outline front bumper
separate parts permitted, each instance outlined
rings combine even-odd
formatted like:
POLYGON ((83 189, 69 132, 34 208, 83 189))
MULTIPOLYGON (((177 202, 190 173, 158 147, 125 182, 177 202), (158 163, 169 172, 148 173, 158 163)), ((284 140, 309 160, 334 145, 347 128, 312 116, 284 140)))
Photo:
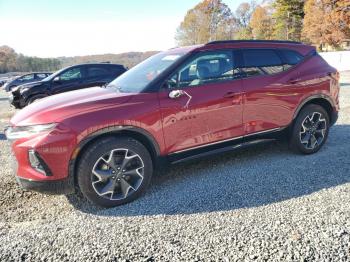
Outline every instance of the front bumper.
MULTIPOLYGON (((14 154, 12 154, 11 160, 12 174, 16 174, 17 172, 16 179, 18 183, 23 189, 53 195, 63 194, 67 195, 70 194, 75 193, 75 187, 74 180, 71 176, 64 179, 58 180, 38 181, 28 178, 23 178, 18 175, 19 168, 18 163, 14 154)), ((9 143, 10 148, 12 143, 9 143)))
POLYGON ((16 179, 18 183, 22 188, 27 190, 34 191, 46 194, 55 195, 62 194, 66 195, 73 194, 75 191, 74 183, 73 179, 68 178, 63 180, 53 181, 35 181, 22 178, 16 176, 16 179))
POLYGON ((13 161, 17 164, 13 165, 17 180, 24 189, 36 191, 49 194, 70 194, 75 192, 74 181, 74 177, 69 175, 69 166, 71 154, 75 144, 75 135, 61 128, 59 128, 51 132, 36 135, 26 138, 16 140, 11 142, 10 145, 14 156, 13 161), (33 151, 36 153, 40 161, 41 166, 45 172, 41 172, 34 166, 29 153, 33 151))
POLYGON ((23 101, 20 101, 22 100, 17 97, 19 96, 16 96, 12 93, 10 93, 9 98, 8 97, 10 105, 14 106, 16 108, 20 109, 24 107, 24 105, 23 101))

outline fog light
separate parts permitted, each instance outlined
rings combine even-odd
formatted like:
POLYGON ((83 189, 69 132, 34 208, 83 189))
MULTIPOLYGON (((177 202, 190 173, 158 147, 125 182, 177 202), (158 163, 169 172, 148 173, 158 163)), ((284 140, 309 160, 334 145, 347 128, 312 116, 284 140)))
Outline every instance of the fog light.
POLYGON ((36 153, 34 150, 29 150, 28 153, 29 157, 29 161, 32 167, 39 172, 45 175, 46 175, 46 173, 36 153))

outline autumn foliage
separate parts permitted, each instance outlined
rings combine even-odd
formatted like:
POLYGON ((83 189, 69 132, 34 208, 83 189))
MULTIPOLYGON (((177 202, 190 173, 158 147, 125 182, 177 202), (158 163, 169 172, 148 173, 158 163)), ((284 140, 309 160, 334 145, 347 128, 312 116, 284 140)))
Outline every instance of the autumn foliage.
POLYGON ((190 45, 215 40, 231 39, 233 36, 234 17, 230 9, 220 0, 204 0, 192 9, 188 11, 176 34, 176 40, 183 45, 190 45))
POLYGON ((350 37, 350 0, 340 0, 336 1, 332 0, 306 0, 304 11, 305 11, 304 26, 302 32, 303 38, 305 41, 317 44, 321 46, 327 44, 336 47, 345 39, 350 37))
POLYGON ((179 45, 189 45, 205 43, 213 40, 236 39, 273 39, 302 41, 320 46, 327 45, 334 47, 338 47, 344 40, 350 38, 350 0, 265 0, 259 1, 260 5, 255 1, 241 3, 235 12, 232 12, 228 6, 221 0, 204 0, 188 11, 183 21, 177 30, 176 39, 179 45))

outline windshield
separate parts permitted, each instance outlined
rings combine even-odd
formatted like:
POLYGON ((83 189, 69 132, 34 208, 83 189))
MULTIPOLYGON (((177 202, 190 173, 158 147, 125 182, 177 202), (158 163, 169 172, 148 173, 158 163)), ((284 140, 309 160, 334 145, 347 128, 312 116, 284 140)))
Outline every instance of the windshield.
POLYGON ((176 53, 162 52, 151 57, 129 70, 113 81, 106 88, 116 88, 119 92, 128 93, 138 93, 142 92, 149 83, 165 70, 175 63, 175 62, 185 54, 184 52, 180 53, 176 53))

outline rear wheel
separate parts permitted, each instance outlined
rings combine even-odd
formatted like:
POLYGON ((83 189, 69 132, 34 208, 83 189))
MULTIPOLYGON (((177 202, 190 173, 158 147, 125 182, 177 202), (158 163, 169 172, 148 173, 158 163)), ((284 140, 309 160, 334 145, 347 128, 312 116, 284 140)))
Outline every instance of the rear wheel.
POLYGON ((320 150, 326 141, 328 137, 329 130, 330 124, 329 116, 325 109, 318 105, 311 104, 303 108, 296 119, 290 137, 290 146, 293 151, 305 154, 311 154, 315 153, 320 150))
POLYGON ((78 184, 84 196, 94 204, 105 207, 113 207, 131 202, 139 197, 147 188, 151 179, 153 171, 152 161, 149 153, 145 147, 138 141, 134 139, 126 137, 120 137, 116 138, 105 138, 95 143, 84 152, 78 167, 78 171, 77 176, 78 180, 78 184))

